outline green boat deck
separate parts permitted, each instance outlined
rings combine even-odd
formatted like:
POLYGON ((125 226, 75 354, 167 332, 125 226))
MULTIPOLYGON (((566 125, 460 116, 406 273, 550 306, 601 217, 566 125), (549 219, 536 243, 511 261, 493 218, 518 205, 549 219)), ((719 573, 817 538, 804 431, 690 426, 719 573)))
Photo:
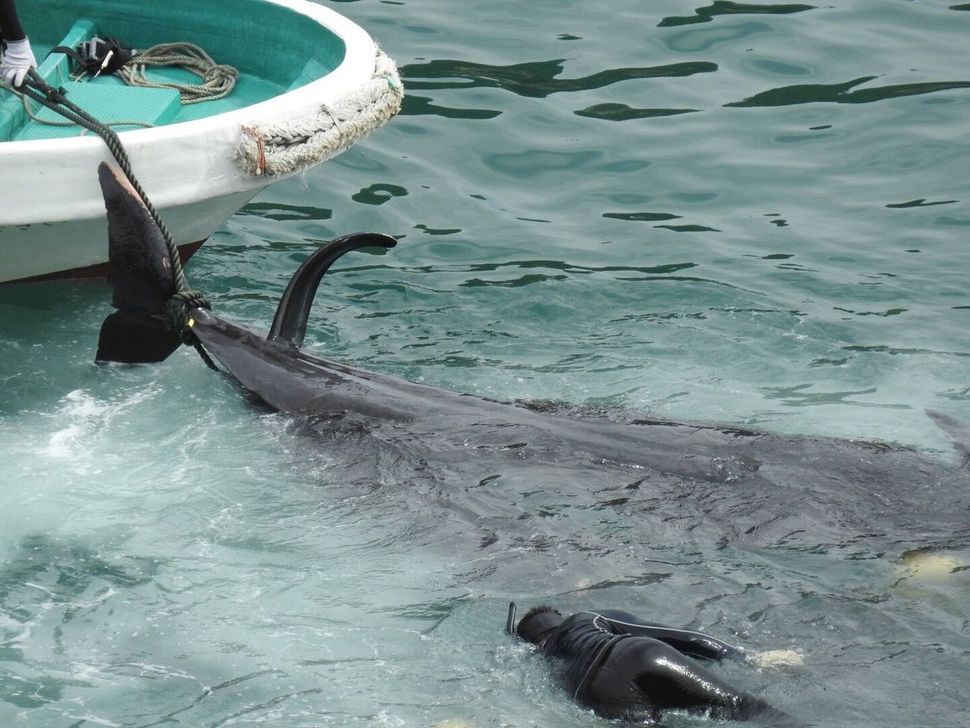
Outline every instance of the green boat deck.
MULTIPOLYGON (((182 122, 219 114, 263 101, 319 78, 340 64, 345 50, 341 39, 300 14, 256 0, 227 0, 205 3, 158 5, 122 0, 21 0, 18 6, 39 64, 38 71, 49 84, 65 88, 69 100, 119 131, 182 122), (126 46, 144 49, 159 43, 188 42, 201 46, 216 62, 236 66, 241 74, 232 93, 222 99, 182 105, 177 90, 128 86, 116 76, 72 79, 70 58, 64 54, 46 55, 56 46, 76 47, 80 42, 97 36, 118 38, 126 46), (49 34, 62 27, 61 35, 49 34)), ((28 115, 19 96, 0 91, 0 142, 76 136, 89 133, 32 101, 28 115)), ((198 77, 183 69, 150 67, 146 73, 152 81, 197 84, 198 77)))

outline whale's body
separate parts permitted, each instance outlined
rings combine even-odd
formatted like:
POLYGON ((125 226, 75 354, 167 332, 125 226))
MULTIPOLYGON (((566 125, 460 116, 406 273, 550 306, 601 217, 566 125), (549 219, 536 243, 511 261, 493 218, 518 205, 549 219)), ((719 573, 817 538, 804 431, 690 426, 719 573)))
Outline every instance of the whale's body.
MULTIPOLYGON (((191 330, 198 343, 246 389, 269 407, 304 418, 307 431, 324 440, 330 454, 344 452, 344 477, 351 482, 392 480, 426 501, 443 502, 480 530, 486 546, 499 538, 496 532, 517 522, 523 539, 539 518, 556 518, 567 523, 557 537, 578 539, 589 514, 606 509, 622 523, 633 523, 651 539, 689 538, 717 544, 740 542, 795 548, 827 548, 856 558, 861 553, 899 553, 921 548, 965 549, 970 541, 970 435, 965 427, 940 413, 929 413, 952 437, 960 458, 953 464, 908 448, 821 437, 783 436, 737 428, 654 421, 622 413, 593 413, 563 406, 534 407, 492 401, 420 384, 319 357, 300 349, 310 307, 320 279, 337 257, 358 247, 395 245, 387 236, 364 234, 343 238, 316 252, 301 266, 284 295, 269 336, 263 338, 198 306, 187 311, 191 330), (554 492, 575 511, 544 514, 533 493, 554 492)), ((157 321, 174 289, 163 240, 139 201, 117 176, 103 166, 101 180, 108 211, 116 311, 103 327, 99 360, 148 361, 164 358, 179 344, 157 321), (153 341, 138 343, 134 329, 153 341)))

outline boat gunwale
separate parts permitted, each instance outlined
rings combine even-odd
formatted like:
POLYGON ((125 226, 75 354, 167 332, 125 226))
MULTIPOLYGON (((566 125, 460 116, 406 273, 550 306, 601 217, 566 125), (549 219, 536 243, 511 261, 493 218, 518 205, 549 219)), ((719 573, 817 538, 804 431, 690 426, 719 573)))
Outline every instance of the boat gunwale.
MULTIPOLYGON (((195 199, 193 185, 179 189, 152 184, 152 179, 166 178, 165 171, 151 168, 151 163, 137 164, 140 157, 154 158, 159 149, 180 145, 205 151, 217 146, 223 149, 234 147, 244 126, 273 123, 316 112, 322 107, 343 98, 372 77, 376 61, 377 45, 366 30, 350 19, 331 9, 305 0, 259 0, 306 16, 344 42, 344 56, 336 68, 320 78, 257 103, 202 118, 149 128, 119 132, 119 136, 130 155, 140 180, 158 207, 178 205, 195 199)), ((99 162, 111 157, 103 141, 94 135, 49 139, 0 142, 0 168, 16 177, 18 169, 26 172, 35 167, 51 167, 57 159, 68 160, 71 168, 82 166, 95 170, 99 162)), ((248 176, 239 167, 237 175, 221 174, 207 181, 209 194, 223 194, 244 189, 259 188, 290 175, 281 175, 270 179, 248 176)), ((0 211, 0 226, 55 222, 62 218, 51 216, 51 207, 42 205, 31 214, 27 203, 11 205, 0 211)), ((103 216, 103 204, 98 194, 83 200, 76 199, 65 219, 103 216)), ((164 165, 164 154, 152 160, 172 171, 172 164, 164 165)))
MULTIPOLYGON (((317 98, 323 96, 333 97, 370 77, 359 73, 360 68, 373 69, 376 44, 368 33, 359 25, 329 8, 304 0, 259 0, 264 3, 281 6, 309 17, 341 39, 345 45, 344 57, 339 65, 323 77, 260 102, 207 117, 142 129, 136 129, 119 132, 121 139, 145 143, 155 138, 164 139, 191 135, 198 130, 233 122, 238 123, 265 109, 271 109, 283 99, 300 101, 304 97, 317 98)), ((38 140, 8 141, 0 143, 0 151, 15 147, 19 150, 32 151, 32 146, 69 148, 73 146, 84 149, 85 145, 101 144, 98 138, 86 136, 38 140)))

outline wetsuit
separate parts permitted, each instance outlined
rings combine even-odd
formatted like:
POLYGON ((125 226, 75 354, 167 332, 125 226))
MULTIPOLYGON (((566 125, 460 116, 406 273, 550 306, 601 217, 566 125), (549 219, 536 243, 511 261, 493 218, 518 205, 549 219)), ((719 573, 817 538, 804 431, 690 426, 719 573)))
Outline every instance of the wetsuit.
POLYGON ((539 647, 546 656, 553 658, 560 678, 574 699, 606 718, 658 719, 663 710, 671 709, 708 714, 715 718, 744 719, 760 714, 784 715, 757 698, 734 688, 691 658, 714 660, 744 656, 743 651, 706 634, 644 622, 625 611, 605 610, 598 612, 583 612, 567 617, 539 647))
POLYGON ((0 37, 10 41, 21 40, 25 38, 25 34, 17 13, 13 0, 0 0, 0 37))

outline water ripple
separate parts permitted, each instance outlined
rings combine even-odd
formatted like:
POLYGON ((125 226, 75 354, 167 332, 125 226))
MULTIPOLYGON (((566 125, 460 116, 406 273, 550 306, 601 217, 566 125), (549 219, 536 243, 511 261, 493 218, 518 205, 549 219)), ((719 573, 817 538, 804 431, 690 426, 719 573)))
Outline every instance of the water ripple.
POLYGON ((792 14, 815 9, 815 6, 803 4, 779 4, 775 5, 736 3, 729 0, 715 0, 711 5, 695 9, 693 16, 667 16, 659 22, 658 27, 667 27, 710 22, 719 16, 745 14, 792 14))
POLYGON ((592 90, 629 80, 668 77, 683 77, 717 71, 717 64, 708 62, 686 62, 647 67, 616 68, 573 79, 556 78, 564 71, 565 59, 516 64, 507 66, 490 65, 461 60, 446 60, 442 59, 420 64, 408 64, 401 69, 402 77, 406 79, 409 90, 489 88, 501 88, 523 97, 543 98, 552 94, 592 90), (419 79, 436 79, 427 82, 419 79))
POLYGON ((573 113, 579 116, 611 121, 625 121, 648 118, 671 116, 695 112, 698 109, 673 109, 651 108, 633 108, 623 103, 604 103, 591 106, 573 113))
POLYGON ((670 50, 681 53, 689 53, 710 52, 720 46, 733 44, 741 40, 746 40, 756 35, 769 34, 773 32, 773 28, 765 23, 750 21, 726 26, 682 31, 664 37, 664 43, 670 50))
MULTIPOLYGON (((225 317, 265 332, 291 272, 323 241, 355 229, 384 229, 403 241, 390 255, 355 254, 328 276, 316 299, 307 347, 324 356, 431 384, 505 400, 542 400, 549 413, 593 418, 725 422, 757 449, 752 428, 909 443, 951 460, 951 444, 923 412, 929 406, 968 419, 968 165, 965 0, 831 3, 613 0, 609 3, 355 0, 331 4, 359 21, 401 65, 408 88, 403 115, 325 166, 270 186, 207 243, 186 271, 225 317)), ((744 488, 755 462, 718 452, 699 465, 697 482, 674 484, 662 474, 577 464, 577 453, 548 447, 549 467, 530 461, 531 437, 499 428, 483 450, 457 442, 452 458, 439 456, 453 426, 384 428, 334 417, 303 423, 257 410, 185 349, 159 367, 95 367, 90 354, 111 296, 97 283, 0 289, 0 550, 0 725, 119 725, 430 726, 457 719, 478 725, 589 726, 590 716, 560 692, 537 656, 500 634, 507 603, 551 601, 565 610, 612 606, 707 630, 755 649, 798 648, 810 658, 797 671, 731 669, 730 677, 800 719, 828 726, 964 725, 970 528, 925 468, 900 479, 912 505, 879 519, 888 479, 868 480, 862 509, 816 502, 819 530, 756 512, 785 493, 744 488), (897 558, 922 546, 949 567, 933 582, 897 558), (831 538, 853 522, 859 538, 831 538), (913 693, 914 673, 934 690, 913 693)), ((809 515, 813 497, 845 493, 846 479, 815 480, 782 505, 809 515)), ((684 427, 675 442, 707 437, 708 429, 684 427)), ((875 449, 862 448, 856 466, 866 472, 875 449)), ((814 469, 810 444, 795 459, 814 469)))
POLYGON ((891 85, 852 91, 853 88, 877 78, 877 76, 863 76, 847 82, 832 84, 805 84, 782 87, 765 91, 738 102, 726 103, 726 107, 771 107, 824 102, 831 103, 856 104, 876 102, 901 97, 934 93, 948 90, 970 88, 970 81, 927 82, 891 85))

